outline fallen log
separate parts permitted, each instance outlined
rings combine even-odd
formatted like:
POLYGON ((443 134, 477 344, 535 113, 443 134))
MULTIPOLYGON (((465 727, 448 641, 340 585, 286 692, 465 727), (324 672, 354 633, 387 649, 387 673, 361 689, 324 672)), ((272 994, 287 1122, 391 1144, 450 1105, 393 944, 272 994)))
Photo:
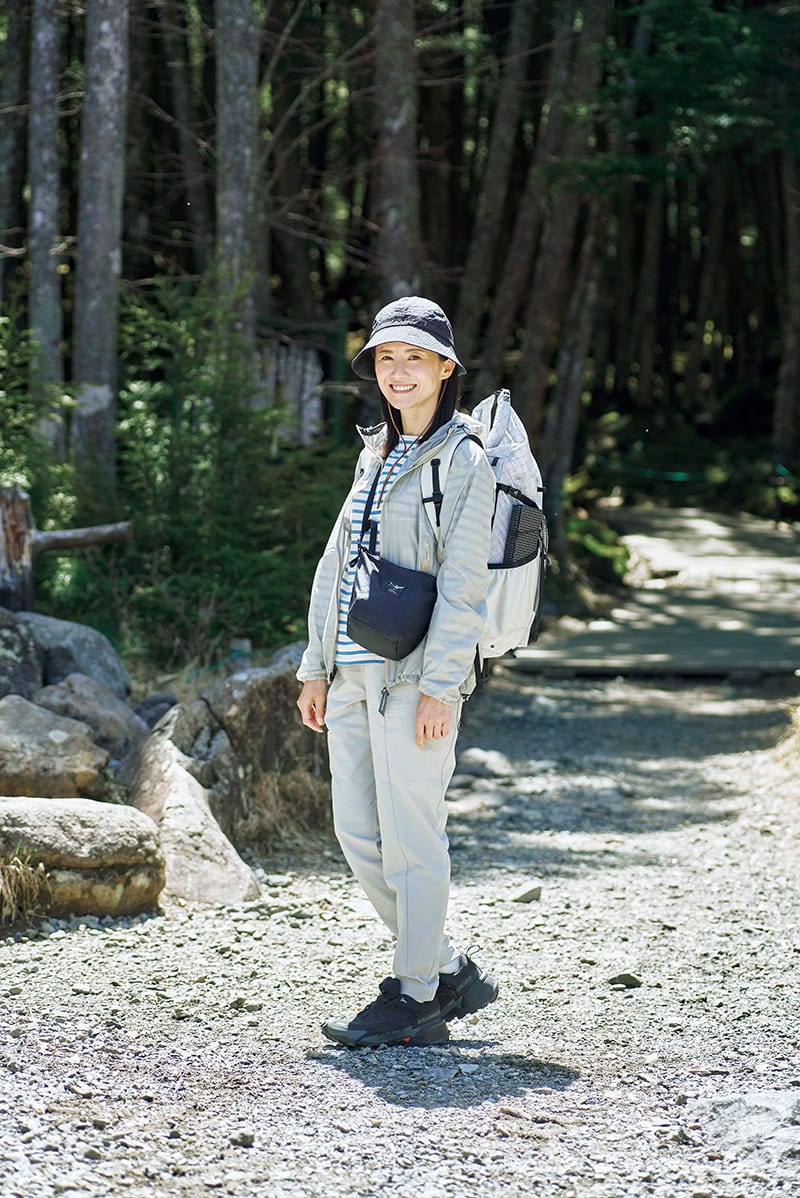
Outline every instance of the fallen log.
POLYGON ((106 544, 131 539, 131 522, 122 522, 75 529, 39 531, 36 527, 31 510, 28 493, 18 487, 0 487, 0 606, 14 611, 33 610, 34 602, 33 564, 41 553, 54 550, 62 551, 75 549, 97 544, 106 544))

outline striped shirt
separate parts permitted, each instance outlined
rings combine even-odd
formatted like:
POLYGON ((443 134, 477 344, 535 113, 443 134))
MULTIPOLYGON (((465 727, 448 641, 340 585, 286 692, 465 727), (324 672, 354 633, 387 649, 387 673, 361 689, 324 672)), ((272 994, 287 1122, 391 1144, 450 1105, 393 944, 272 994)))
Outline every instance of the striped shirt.
MULTIPOLYGON (((371 473, 366 471, 360 485, 353 495, 351 506, 352 552, 344 571, 340 590, 338 616, 338 632, 335 661, 338 666, 373 663, 381 663, 385 660, 370 652, 352 640, 347 634, 347 620, 355 573, 355 564, 353 560, 360 539, 362 523, 372 480, 371 473)), ((377 529, 376 552, 380 554, 380 499, 383 493, 383 487, 388 481, 407 452, 415 443, 416 437, 401 437, 399 443, 388 455, 382 467, 371 509, 371 519, 377 529)), ((365 537, 365 544, 369 544, 369 533, 365 537)))

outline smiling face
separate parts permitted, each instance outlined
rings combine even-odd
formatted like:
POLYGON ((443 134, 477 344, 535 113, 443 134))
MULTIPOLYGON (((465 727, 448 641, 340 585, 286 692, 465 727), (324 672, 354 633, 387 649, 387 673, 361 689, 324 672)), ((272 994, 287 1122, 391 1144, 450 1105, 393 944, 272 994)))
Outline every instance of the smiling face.
POLYGON ((427 429, 437 409, 443 383, 453 372, 456 362, 440 357, 437 353, 402 342, 392 342, 378 347, 375 351, 375 374, 381 392, 391 407, 400 412, 403 432, 417 437, 427 429))

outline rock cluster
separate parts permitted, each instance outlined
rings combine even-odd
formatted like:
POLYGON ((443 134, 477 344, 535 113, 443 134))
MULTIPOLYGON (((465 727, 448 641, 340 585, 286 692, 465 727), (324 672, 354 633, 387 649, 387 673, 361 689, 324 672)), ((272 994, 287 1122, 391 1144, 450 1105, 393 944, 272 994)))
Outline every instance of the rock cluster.
POLYGON ((51 915, 82 914, 126 915, 154 909, 164 884, 164 862, 156 827, 145 815, 128 805, 112 805, 85 799, 26 798, 0 798, 0 858, 16 852, 24 859, 30 855, 45 863, 52 900, 48 908, 51 915))
POLYGON ((54 912, 116 916, 154 909, 161 893, 198 902, 236 903, 259 897, 258 880, 239 852, 268 847, 279 834, 326 821, 329 791, 324 746, 300 724, 294 704, 299 645, 280 652, 263 668, 246 670, 218 683, 194 701, 178 704, 172 695, 157 694, 129 705, 130 678, 108 639, 94 629, 28 612, 13 613, 0 609, 0 848, 0 863, 16 852, 48 870, 54 912))

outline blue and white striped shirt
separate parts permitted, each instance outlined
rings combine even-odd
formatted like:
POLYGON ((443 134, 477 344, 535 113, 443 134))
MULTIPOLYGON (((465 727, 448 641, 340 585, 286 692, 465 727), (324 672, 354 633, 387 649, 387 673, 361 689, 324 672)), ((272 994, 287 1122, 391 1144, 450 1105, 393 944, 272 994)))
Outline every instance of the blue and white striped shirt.
MULTIPOLYGON (((344 571, 340 590, 338 614, 338 633, 335 659, 337 666, 372 663, 381 663, 384 659, 370 652, 352 640, 347 634, 347 620, 355 573, 355 564, 351 564, 359 542, 366 503, 371 485, 371 472, 365 472, 360 486, 353 494, 351 506, 352 552, 344 571)), ((388 455, 382 467, 371 510, 371 519, 377 529, 376 552, 380 553, 380 501, 383 486, 417 438, 401 437, 399 443, 388 455)))

